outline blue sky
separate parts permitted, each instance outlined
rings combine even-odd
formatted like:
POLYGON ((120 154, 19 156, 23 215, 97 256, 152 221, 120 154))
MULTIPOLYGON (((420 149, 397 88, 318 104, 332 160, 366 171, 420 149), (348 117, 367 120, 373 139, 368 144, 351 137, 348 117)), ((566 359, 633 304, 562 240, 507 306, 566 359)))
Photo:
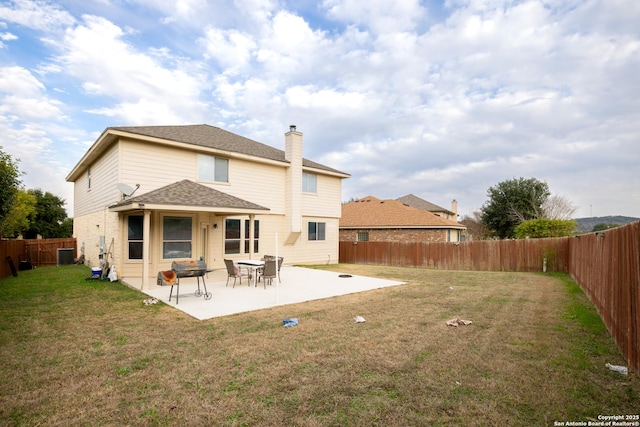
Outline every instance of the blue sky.
POLYGON ((19 161, 25 186, 51 192, 65 199, 73 216, 72 184, 65 182, 66 175, 107 126, 208 123, 282 149, 290 123, 304 134, 304 156, 351 174, 343 185, 343 201, 361 197, 396 198, 411 193, 444 207, 456 198, 460 214, 469 214, 487 202, 487 189, 506 179, 532 177, 547 182, 552 193, 570 201, 577 209, 574 217, 620 215, 640 217, 640 4, 637 0, 465 0, 429 1, 351 0, 297 1, 223 0, 16 0, 0 2, 0 147, 19 161))

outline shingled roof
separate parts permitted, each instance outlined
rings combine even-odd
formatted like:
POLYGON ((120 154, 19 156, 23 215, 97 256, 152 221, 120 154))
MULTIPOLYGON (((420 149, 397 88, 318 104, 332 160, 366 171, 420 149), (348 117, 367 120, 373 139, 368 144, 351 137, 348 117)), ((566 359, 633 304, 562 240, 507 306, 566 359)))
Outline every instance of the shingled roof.
MULTIPOLYGON (((152 126, 117 127, 108 127, 105 132, 112 130, 183 143, 263 158, 276 161, 287 162, 284 151, 233 133, 217 127, 205 124, 196 125, 152 126)), ((303 166, 340 174, 349 175, 340 171, 307 159, 303 159, 303 166)))
POLYGON ((132 206, 138 207, 141 204, 148 205, 179 206, 218 208, 222 210, 229 209, 236 210, 269 211, 267 208, 208 187, 186 179, 181 181, 162 187, 144 194, 126 199, 114 205, 110 206, 111 209, 118 210, 132 206))
POLYGON ((434 204, 430 202, 416 196, 412 194, 409 194, 402 197, 395 199, 399 202, 417 209, 425 210, 431 212, 445 212, 453 215, 455 213, 449 210, 434 204))
POLYGON ((382 200, 372 196, 370 196, 342 205, 342 215, 340 221, 340 228, 432 228, 465 229, 466 227, 460 223, 437 216, 427 211, 414 208, 392 199, 382 200))

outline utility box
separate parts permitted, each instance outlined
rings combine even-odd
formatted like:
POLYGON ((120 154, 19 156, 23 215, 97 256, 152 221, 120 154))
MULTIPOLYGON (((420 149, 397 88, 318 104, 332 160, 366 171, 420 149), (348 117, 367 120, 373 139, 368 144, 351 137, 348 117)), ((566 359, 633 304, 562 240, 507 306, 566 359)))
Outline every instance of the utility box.
POLYGON ((57 266, 66 265, 74 265, 74 254, 75 248, 57 248, 57 266))

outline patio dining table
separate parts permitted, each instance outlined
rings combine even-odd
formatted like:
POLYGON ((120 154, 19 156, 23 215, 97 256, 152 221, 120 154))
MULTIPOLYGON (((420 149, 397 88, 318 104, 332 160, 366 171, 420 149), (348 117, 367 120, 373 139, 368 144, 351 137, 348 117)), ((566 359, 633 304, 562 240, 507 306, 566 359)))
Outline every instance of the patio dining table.
POLYGON ((254 279, 254 286, 257 287, 258 279, 258 272, 264 265, 266 261, 258 260, 254 260, 248 259, 250 260, 240 260, 236 261, 236 264, 249 270, 250 279, 252 274, 254 279))

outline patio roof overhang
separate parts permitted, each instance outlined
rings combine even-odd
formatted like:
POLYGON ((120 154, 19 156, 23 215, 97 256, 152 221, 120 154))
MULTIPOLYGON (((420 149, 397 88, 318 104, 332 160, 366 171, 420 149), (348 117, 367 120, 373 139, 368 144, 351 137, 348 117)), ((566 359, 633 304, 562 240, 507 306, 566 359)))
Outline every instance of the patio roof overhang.
MULTIPOLYGON (((118 213, 135 212, 144 212, 143 235, 149 237, 150 217, 150 211, 212 212, 222 216, 228 216, 240 214, 245 214, 250 218, 260 213, 268 213, 270 209, 211 188, 186 179, 143 194, 123 200, 109 207, 109 211, 118 213)), ((145 237, 143 241, 142 270, 142 288, 148 286, 149 278, 150 240, 145 237)), ((250 236, 254 235, 252 219, 250 225, 250 236)))
POLYGON ((222 215, 229 215, 267 213, 270 209, 188 180, 183 180, 138 196, 128 198, 109 207, 110 212, 129 212, 145 210, 150 211, 160 211, 210 212, 222 215))

